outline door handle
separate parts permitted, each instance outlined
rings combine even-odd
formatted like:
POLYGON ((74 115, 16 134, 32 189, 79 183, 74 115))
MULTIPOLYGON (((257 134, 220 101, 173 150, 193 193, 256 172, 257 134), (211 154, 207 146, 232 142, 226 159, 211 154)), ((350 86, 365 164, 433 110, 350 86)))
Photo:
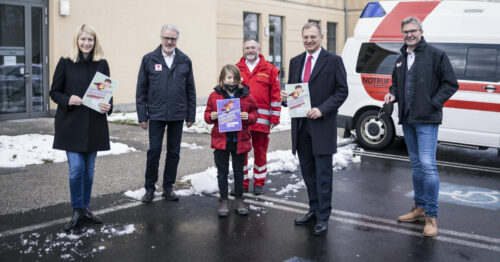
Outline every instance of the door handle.
POLYGON ((23 75, 25 79, 26 78, 30 78, 30 74, 28 73, 27 73, 23 75))
POLYGON ((494 91, 498 89, 492 85, 487 85, 489 86, 484 86, 483 89, 490 93, 494 92, 494 91))

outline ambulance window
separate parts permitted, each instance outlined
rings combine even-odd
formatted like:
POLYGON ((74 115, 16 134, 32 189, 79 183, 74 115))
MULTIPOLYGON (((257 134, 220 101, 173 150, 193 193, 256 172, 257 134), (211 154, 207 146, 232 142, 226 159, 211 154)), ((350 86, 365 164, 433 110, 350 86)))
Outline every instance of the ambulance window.
POLYGON ((454 70, 455 74, 458 79, 463 79, 465 72, 466 61, 467 51, 467 46, 462 44, 439 43, 431 43, 435 47, 445 51, 447 55, 454 70))
POLYGON ((363 43, 360 49, 357 62, 356 72, 361 73, 378 74, 382 74, 391 75, 400 52, 399 50, 403 43, 363 43))
POLYGON ((487 80, 491 81, 495 80, 496 69, 497 63, 497 49, 489 48, 469 48, 467 55, 467 63, 466 67, 465 76, 467 79, 476 80, 487 80))

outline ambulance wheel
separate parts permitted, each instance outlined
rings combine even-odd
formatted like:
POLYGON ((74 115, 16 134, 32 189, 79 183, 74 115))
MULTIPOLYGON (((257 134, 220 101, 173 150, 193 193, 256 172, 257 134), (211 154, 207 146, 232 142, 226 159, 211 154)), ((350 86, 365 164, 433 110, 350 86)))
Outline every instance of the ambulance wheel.
POLYGON ((379 111, 373 110, 368 110, 359 116, 356 122, 356 134, 358 143, 364 148, 380 150, 390 145, 394 139, 395 133, 394 126, 391 118, 383 114, 380 119, 377 116, 379 111))

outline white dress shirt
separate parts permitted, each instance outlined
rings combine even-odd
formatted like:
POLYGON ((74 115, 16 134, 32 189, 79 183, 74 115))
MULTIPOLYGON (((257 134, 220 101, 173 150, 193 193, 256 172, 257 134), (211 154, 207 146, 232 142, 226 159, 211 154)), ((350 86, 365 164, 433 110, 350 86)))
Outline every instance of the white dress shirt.
POLYGON ((257 58, 253 64, 251 63, 246 59, 245 58, 245 63, 247 66, 250 72, 251 73, 255 68, 258 63, 259 63, 260 59, 258 56, 257 58))
POLYGON ((171 56, 169 56, 165 53, 164 53, 162 49, 162 52, 165 62, 169 69, 171 68, 175 55, 175 49, 173 52, 171 56))
MULTIPOLYGON (((316 62, 320 53, 322 49, 321 47, 311 55, 313 56, 313 57, 311 61, 311 72, 310 76, 311 76, 316 62)), ((310 54, 306 51, 306 55, 303 68, 302 69, 301 80, 303 79, 305 68, 305 66, 307 62, 307 60, 310 54)))
POLYGON ((415 60, 415 54, 414 49, 411 53, 407 47, 407 69, 410 70, 415 60))

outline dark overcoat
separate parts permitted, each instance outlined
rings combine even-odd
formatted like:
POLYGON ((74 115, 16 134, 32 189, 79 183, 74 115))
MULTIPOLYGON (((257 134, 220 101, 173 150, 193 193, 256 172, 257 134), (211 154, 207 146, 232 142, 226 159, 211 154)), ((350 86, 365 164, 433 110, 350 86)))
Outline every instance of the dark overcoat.
MULTIPOLYGON (((92 152, 109 150, 110 146, 107 116, 88 107, 83 105, 77 106, 68 106, 69 99, 73 95, 83 97, 95 74, 98 71, 108 76, 110 75, 109 68, 107 61, 103 59, 96 62, 91 61, 91 57, 85 60, 81 55, 79 61, 75 63, 67 58, 61 58, 58 63, 54 74, 51 89, 49 93, 51 98, 57 105, 57 109, 55 119, 55 134, 53 148, 73 152, 92 152)), ((112 110, 107 113, 111 114, 112 110)))
MULTIPOLYGON (((337 139, 337 128, 336 121, 338 109, 346 99, 348 95, 348 88, 346 80, 346 73, 342 58, 327 51, 322 48, 308 82, 312 108, 316 107, 322 112, 322 117, 314 120, 309 119, 312 134, 311 134, 313 154, 318 155, 331 154, 335 154, 337 150, 336 137, 337 139)), ((288 84, 300 83, 302 70, 305 62, 306 51, 290 60, 289 75, 288 84)), ((293 117, 292 122, 292 151, 295 155, 297 143, 298 119, 293 117)))

